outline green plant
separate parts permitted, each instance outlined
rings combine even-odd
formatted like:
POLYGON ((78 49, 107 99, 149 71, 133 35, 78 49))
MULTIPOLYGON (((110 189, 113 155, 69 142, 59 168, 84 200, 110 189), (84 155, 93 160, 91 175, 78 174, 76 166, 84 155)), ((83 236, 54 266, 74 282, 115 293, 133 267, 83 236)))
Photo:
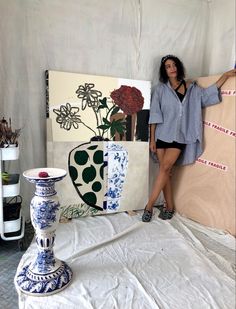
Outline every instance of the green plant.
POLYGON ((9 144, 13 144, 18 145, 18 138, 20 134, 21 129, 16 129, 18 130, 13 131, 11 125, 11 118, 9 118, 9 123, 4 119, 4 116, 0 122, 0 147, 5 147, 11 145, 9 144))
POLYGON ((98 101, 100 101, 100 105, 98 107, 97 111, 99 111, 101 109, 106 109, 106 116, 102 118, 102 122, 104 122, 96 128, 103 130, 102 131, 102 138, 109 129, 112 138, 116 133, 116 132, 122 135, 123 134, 125 133, 126 127, 126 122, 122 119, 116 119, 118 120, 113 119, 112 121, 108 120, 110 117, 116 114, 117 114, 120 109, 119 107, 114 104, 113 103, 111 107, 108 107, 107 103, 107 99, 106 97, 102 99, 98 101))
POLYGON ((6 172, 2 172, 4 173, 1 173, 1 176, 3 184, 8 184, 10 179, 10 175, 6 172))

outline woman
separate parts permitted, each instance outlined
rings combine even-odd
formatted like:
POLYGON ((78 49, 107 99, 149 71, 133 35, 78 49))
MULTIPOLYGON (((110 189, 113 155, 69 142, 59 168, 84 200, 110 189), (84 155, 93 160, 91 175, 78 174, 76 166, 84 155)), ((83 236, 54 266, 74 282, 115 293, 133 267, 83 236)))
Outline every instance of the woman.
POLYGON ((152 98, 149 121, 150 127, 150 150, 156 153, 160 164, 159 172, 154 183, 152 192, 144 211, 142 218, 143 223, 151 220, 153 212, 153 206, 161 191, 163 191, 165 202, 165 206, 160 212, 159 217, 164 220, 171 219, 174 213, 174 206, 171 187, 170 176, 171 169, 174 164, 184 165, 193 163, 202 153, 202 108, 208 106, 216 104, 221 102, 220 88, 230 76, 236 76, 236 70, 234 69, 224 73, 216 83, 207 88, 199 87, 196 82, 185 81, 185 70, 181 61, 176 56, 168 55, 162 58, 159 75, 160 82, 155 89, 152 98))

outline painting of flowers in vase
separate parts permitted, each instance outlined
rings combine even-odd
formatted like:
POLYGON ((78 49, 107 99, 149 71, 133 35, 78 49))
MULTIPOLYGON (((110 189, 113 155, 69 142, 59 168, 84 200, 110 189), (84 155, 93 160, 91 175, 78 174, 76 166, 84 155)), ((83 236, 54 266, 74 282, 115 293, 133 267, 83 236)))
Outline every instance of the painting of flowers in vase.
POLYGON ((151 85, 149 81, 126 79, 112 77, 91 75, 54 71, 46 71, 47 93, 47 117, 51 123, 51 139, 54 141, 88 141, 92 139, 116 141, 148 141, 148 122, 150 103, 150 95, 151 85))
POLYGON ((47 140, 47 166, 56 167, 64 168, 69 176, 57 186, 63 211, 63 216, 68 218, 124 211, 143 208, 148 196, 148 125, 151 85, 149 81, 126 79, 111 77, 52 71, 46 71, 47 140))

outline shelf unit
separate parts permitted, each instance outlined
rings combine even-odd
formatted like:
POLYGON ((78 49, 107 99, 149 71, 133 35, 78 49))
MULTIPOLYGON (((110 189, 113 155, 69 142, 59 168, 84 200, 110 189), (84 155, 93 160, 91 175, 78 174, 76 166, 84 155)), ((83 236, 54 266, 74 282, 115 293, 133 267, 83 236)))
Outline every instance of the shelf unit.
POLYGON ((13 147, 10 146, 6 148, 0 148, 0 207, 0 236, 2 239, 7 241, 12 240, 16 240, 20 239, 24 237, 25 225, 25 219, 20 210, 18 218, 9 220, 4 220, 4 207, 11 207, 7 203, 7 198, 16 197, 19 195, 20 189, 20 179, 19 174, 10 174, 10 183, 6 185, 3 184, 1 175, 5 170, 5 161, 17 160, 19 157, 19 147, 13 146, 13 147))

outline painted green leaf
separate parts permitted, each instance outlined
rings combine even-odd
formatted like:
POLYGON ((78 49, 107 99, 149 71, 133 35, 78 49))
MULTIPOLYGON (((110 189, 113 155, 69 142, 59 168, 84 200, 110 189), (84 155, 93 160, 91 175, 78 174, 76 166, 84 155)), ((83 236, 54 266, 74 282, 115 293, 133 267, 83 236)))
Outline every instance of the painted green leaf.
POLYGON ((75 181, 77 179, 78 175, 77 169, 73 166, 70 165, 69 168, 69 172, 70 176, 72 179, 72 181, 75 181))
POLYGON ((110 126, 111 124, 110 120, 109 122, 104 116, 103 119, 104 124, 110 126))
POLYGON ((78 150, 80 151, 76 151, 74 157, 75 162, 79 165, 85 165, 87 162, 89 158, 89 157, 88 153, 84 150, 78 150))
POLYGON ((86 203, 95 205, 97 201, 97 198, 95 193, 93 192, 88 192, 84 194, 83 197, 84 202, 86 203))
POLYGON ((118 126, 117 125, 116 130, 119 134, 123 134, 124 132, 124 128, 122 126, 118 126))
POLYGON ((100 109, 104 109, 106 107, 102 105, 100 105, 97 109, 98 112, 100 109))
POLYGON ((113 137, 115 135, 116 131, 115 127, 113 125, 110 130, 111 132, 111 136, 113 137))
POLYGON ((118 112, 120 109, 117 105, 113 110, 111 114, 111 116, 117 113, 118 113, 118 112))
POLYGON ((96 128, 100 129, 105 130, 109 128, 109 125, 100 125, 96 128))
POLYGON ((95 150, 98 146, 99 145, 94 145, 87 148, 87 149, 91 150, 95 150))
POLYGON ((125 133, 125 127, 123 126, 124 124, 123 120, 121 119, 117 120, 113 120, 112 122, 110 132, 111 130, 111 136, 113 137, 117 131, 120 135, 121 134, 125 133))
POLYGON ((92 188, 93 191, 97 192, 101 190, 102 186, 100 182, 97 181, 93 183, 92 188))
POLYGON ((99 101, 101 104, 100 103, 99 107, 102 106, 102 108, 108 108, 107 103, 107 99, 105 96, 103 99, 99 99, 99 101))
POLYGON ((94 180, 96 176, 96 170, 94 166, 90 165, 90 167, 85 168, 82 173, 82 178, 84 182, 88 184, 90 182, 94 180))

